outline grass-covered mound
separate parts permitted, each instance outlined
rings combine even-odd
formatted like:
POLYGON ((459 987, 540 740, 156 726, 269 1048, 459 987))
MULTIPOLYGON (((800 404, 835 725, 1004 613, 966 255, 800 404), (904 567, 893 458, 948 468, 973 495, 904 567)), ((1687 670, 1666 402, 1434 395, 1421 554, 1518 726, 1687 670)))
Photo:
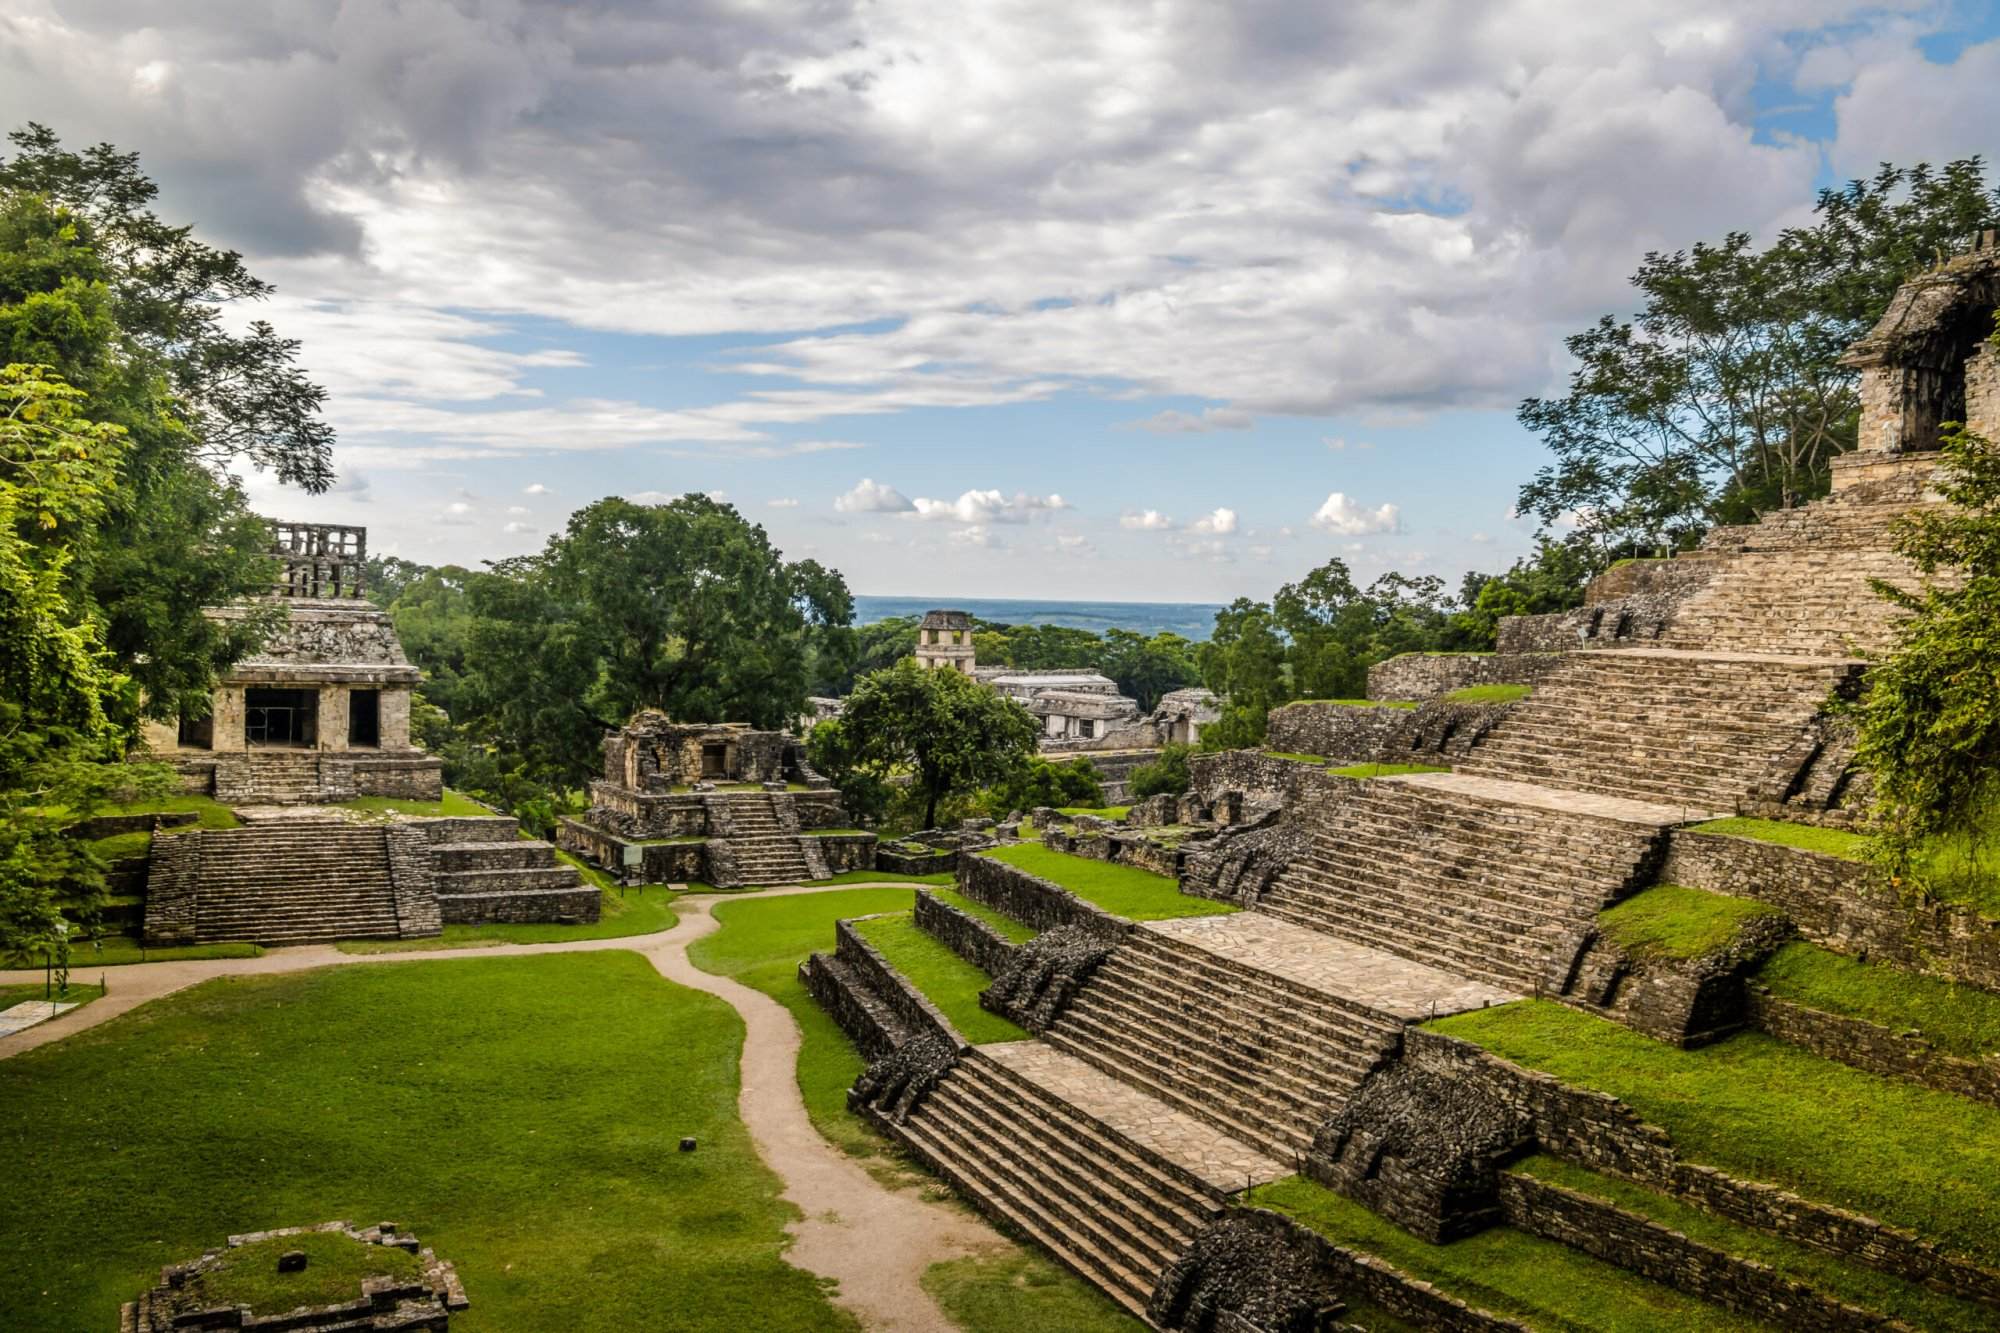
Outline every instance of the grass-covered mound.
POLYGON ((1943 1052, 1969 1059, 2000 1053, 2000 996, 1973 987, 1877 964, 1865 963, 1803 941, 1786 944, 1765 965, 1757 977, 1777 996, 1812 1008, 1872 1022, 1898 1032, 1914 1030, 1943 1052))
POLYGON ((1499 704, 1515 702, 1529 697, 1532 693, 1532 686, 1525 684, 1482 684, 1455 689, 1440 696, 1444 701, 1452 703, 1477 704, 1499 704))
POLYGON ((358 1299, 364 1279, 384 1277, 401 1282, 421 1281, 424 1267, 416 1255, 396 1247, 359 1242, 340 1232, 309 1232, 301 1234, 268 1238, 226 1250, 215 1267, 200 1275, 190 1286, 196 1289, 185 1308, 200 1309, 218 1305, 245 1305, 258 1315, 276 1315, 303 1306, 326 1305, 358 1299), (278 1257, 293 1250, 306 1255, 305 1269, 286 1273, 278 1272, 278 1257))
POLYGON ((1035 928, 965 896, 949 888, 940 887, 930 890, 932 895, 947 904, 977 918, 997 931, 1002 937, 1015 944, 1024 943, 1039 933, 1035 928))
POLYGON ((1660 885, 1640 892, 1599 913, 1599 926, 1605 936, 1634 957, 1692 959, 1726 947, 1748 923, 1763 917, 1779 915, 1778 910, 1760 902, 1674 885, 1660 885))
POLYGON ((1778 1184, 1816 1201, 1851 1208, 1934 1239, 1955 1253, 1992 1266, 2000 1257, 2000 1108, 1860 1071, 1761 1034, 1745 1033, 1697 1050, 1683 1050, 1654 1041, 1618 1024, 1548 1001, 1528 1000, 1436 1020, 1428 1027, 1477 1044, 1506 1059, 1623 1100, 1645 1120, 1665 1129, 1686 1158, 1741 1177, 1778 1184))
POLYGON ((1880 1313, 1895 1316, 1916 1327, 1958 1333, 1980 1333, 1993 1327, 1994 1311, 1974 1302, 1957 1299, 1876 1270, 1843 1261, 1815 1249, 1720 1218, 1643 1187, 1538 1152, 1510 1169, 1616 1205, 1725 1253, 1766 1264, 1781 1274, 1843 1301, 1880 1313))
POLYGON ((1135 867, 1057 852, 1037 843, 1022 843, 979 853, 1055 883, 1107 912, 1134 921, 1229 914, 1239 910, 1234 906, 1180 893, 1175 880, 1135 867))
POLYGON ((967 1041, 978 1044, 1024 1040, 1030 1035, 1010 1021, 980 1007, 978 996, 991 982, 991 977, 916 925, 911 913, 903 912, 871 918, 856 924, 856 931, 902 976, 945 1015, 967 1041))
POLYGON ((1764 1328, 1760 1324, 1545 1239, 1500 1226, 1445 1245, 1431 1244, 1407 1233, 1354 1201, 1295 1175, 1251 1189, 1244 1202, 1285 1214, 1337 1245, 1370 1253, 1476 1307, 1514 1318, 1537 1330, 1588 1330, 1592 1333, 1651 1333, 1764 1328))
POLYGON ((1691 825, 1691 831, 1748 838, 1854 860, 1861 860, 1867 857, 1873 840, 1863 835, 1847 831, 1785 821, 1746 817, 1727 817, 1691 825))
POLYGON ((1327 770, 1333 775, 1353 778, 1368 779, 1415 774, 1446 772, 1451 770, 1440 766, 1421 764, 1360 763, 1327 770))
POLYGON ((450 789, 445 789, 437 801, 377 796, 361 797, 338 803, 339 808, 365 813, 396 814, 417 817, 490 817, 499 813, 450 789))
POLYGON ((704 971, 733 978, 774 998, 789 1010, 801 1031, 802 1046, 797 1069, 798 1084, 810 1118, 821 1135, 857 1158, 884 1156, 888 1145, 846 1108, 845 1094, 865 1064, 831 1017, 814 1001, 797 978, 797 966, 812 952, 833 950, 835 921, 875 913, 909 910, 914 894, 909 888, 881 888, 742 899, 719 904, 712 909, 720 928, 689 946, 689 959, 704 971))
POLYGON ((723 1001, 667 983, 637 954, 614 952, 361 966, 210 982, 53 1045, 0 1063, 0 1153, 11 1175, 0 1209, 0 1305, 11 1328, 90 1333, 115 1325, 118 1305, 156 1281, 159 1265, 196 1256, 230 1233, 323 1221, 396 1219, 455 1264, 474 1302, 454 1330, 655 1328, 668 1309, 677 1328, 822 1330, 852 1327, 809 1276, 782 1261, 788 1209, 736 1115, 741 1023, 723 1001), (699 1140, 698 1152, 676 1151, 683 1134, 699 1140))

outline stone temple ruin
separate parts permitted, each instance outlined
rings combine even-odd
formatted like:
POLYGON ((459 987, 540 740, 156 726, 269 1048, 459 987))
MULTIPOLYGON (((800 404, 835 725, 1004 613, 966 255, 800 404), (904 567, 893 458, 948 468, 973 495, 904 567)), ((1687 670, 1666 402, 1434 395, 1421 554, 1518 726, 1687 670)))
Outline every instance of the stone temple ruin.
POLYGON ((560 845, 631 883, 703 881, 721 888, 820 880, 842 871, 874 868, 874 835, 842 828, 851 822, 840 794, 808 764, 799 741, 783 732, 754 730, 745 724, 675 723, 656 710, 646 710, 604 741, 604 777, 590 785, 590 806, 583 817, 563 819, 558 835, 560 845))
POLYGON ((1298 1174, 1430 1242, 1501 1226, 1553 1240, 1751 1319, 1786 1327, 1863 1328, 1900 1326, 1754 1260, 1512 1167, 1534 1151, 1747 1228, 2000 1311, 2000 1270, 1899 1228, 1702 1163, 1616 1098, 1513 1063, 1428 1021, 1533 996, 1690 1048, 1749 1027, 1864 1071, 2000 1103, 1991 1067, 1941 1059, 1918 1037, 1775 998, 1745 978, 1780 941, 1797 937, 1847 957, 2000 992, 2000 924, 1948 902, 1914 908, 1874 865, 1698 827, 1715 816, 1755 815, 1833 827, 1853 822, 1866 794, 1846 725, 1833 709, 1891 642, 1897 611, 1870 582, 1916 583, 1890 542, 1895 519, 1938 500, 1931 488, 1938 422, 1955 418, 2000 439, 2000 358, 1986 342, 2000 299, 2000 248, 1992 237, 1908 285, 1849 360, 1863 375, 1860 448, 1836 460, 1828 498, 1712 534, 1697 552, 1612 570, 1577 611, 1505 622, 1495 656, 1397 658, 1371 674, 1372 707, 1313 706, 1272 718, 1273 750, 1198 756, 1190 796, 1137 809, 1122 824, 1035 812, 1051 848, 1173 873, 1182 892, 1233 904, 1238 912, 1135 923, 991 855, 958 856, 957 892, 1036 933, 1025 942, 921 889, 915 922, 994 978, 982 1001, 1030 1030, 1031 1040, 975 1046, 849 922, 800 975, 872 1061, 849 1101, 988 1215, 1031 1237, 1131 1310, 1168 1329, 1332 1328, 1344 1306, 1361 1304, 1421 1328, 1520 1328, 1242 1197, 1247 1187, 1298 1174), (1666 885, 1765 905, 1725 943, 1693 958, 1627 951, 1602 913, 1666 885), (1502 703, 1450 699, 1472 683, 1528 686, 1502 703), (1378 762, 1429 768, 1370 775, 1378 762))
MULTIPOLYGON (((246 826, 226 829, 175 828, 160 820, 145 866, 144 939, 153 946, 240 941, 274 944, 435 935, 448 923, 597 920, 601 897, 543 841, 523 839, 509 817, 402 818, 345 807, 365 796, 435 802, 442 794, 441 762, 410 743, 410 702, 421 673, 406 659, 388 616, 360 598, 367 539, 364 528, 275 522, 272 552, 277 572, 272 598, 286 616, 265 646, 230 670, 216 692, 210 716, 147 728, 148 749, 180 772, 184 785, 237 809, 246 826)), ((246 607, 209 610, 218 620, 244 616, 246 607)))

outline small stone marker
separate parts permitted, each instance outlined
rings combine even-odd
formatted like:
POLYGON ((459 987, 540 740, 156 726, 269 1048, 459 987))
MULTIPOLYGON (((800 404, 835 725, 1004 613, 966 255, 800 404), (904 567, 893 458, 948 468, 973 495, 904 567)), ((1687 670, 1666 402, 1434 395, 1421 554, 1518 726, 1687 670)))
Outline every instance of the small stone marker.
POLYGON ((679 1146, 679 1150, 684 1153, 689 1153, 695 1151, 697 1146, 697 1141, 695 1137, 687 1136, 680 1139, 679 1146))
POLYGON ((279 1258, 277 1267, 280 1273, 295 1273, 304 1271, 307 1266, 307 1254, 301 1250, 290 1250, 282 1253, 279 1258))

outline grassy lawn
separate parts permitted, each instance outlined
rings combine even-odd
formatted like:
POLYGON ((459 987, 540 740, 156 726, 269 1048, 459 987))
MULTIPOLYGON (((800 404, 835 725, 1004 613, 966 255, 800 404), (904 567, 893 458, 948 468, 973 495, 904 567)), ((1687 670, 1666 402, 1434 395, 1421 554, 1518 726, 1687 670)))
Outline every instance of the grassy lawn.
POLYGON ((1673 885, 1661 885, 1641 892, 1599 913, 1599 924, 1605 935, 1635 957, 1694 958, 1726 947, 1748 921, 1779 913, 1776 909, 1760 902, 1673 885))
POLYGON ((940 887, 931 890, 933 895, 942 901, 981 920, 992 927, 1013 944, 1024 943, 1039 933, 1036 929, 983 904, 966 897, 952 889, 940 887))
POLYGON ((1497 704, 1515 702, 1528 697, 1532 692, 1532 686, 1524 684, 1485 684, 1464 687, 1450 691, 1441 696, 1445 702, 1473 704, 1497 704))
POLYGON ((980 853, 1055 883, 1109 913, 1135 921, 1229 914, 1239 910, 1231 905, 1180 893, 1175 880, 1130 866, 1057 852, 1039 844, 1023 843, 980 853))
POLYGON ((1131 1317, 1099 1291, 1039 1254, 1025 1249, 1012 1249, 993 1255, 974 1256, 933 1265, 923 1274, 922 1285, 962 1333, 1047 1333, 1050 1329, 1071 1333, 1144 1333, 1146 1326, 1131 1317))
POLYGON ((1604 1175, 1544 1154, 1537 1154, 1514 1166, 1513 1171, 1613 1203, 1726 1253, 1763 1262, 1784 1275, 1863 1308, 1898 1317, 1915 1327, 1966 1333, 1992 1329, 1994 1316, 1992 1309, 1942 1294, 1876 1270, 1839 1260, 1823 1252, 1710 1215, 1680 1201, 1617 1178, 1604 1175))
POLYGON ((1364 763, 1329 769, 1330 773, 1339 776, 1364 779, 1426 773, 1449 772, 1448 767, 1419 764, 1364 763))
POLYGON ((1871 844, 1871 838, 1852 832, 1784 821, 1744 817, 1728 817, 1692 825, 1691 831, 1750 838, 1853 860, 1865 859, 1871 844))
POLYGON ((403 1281, 422 1280, 422 1265, 416 1256, 394 1247, 359 1243, 336 1231, 270 1238, 228 1250, 218 1266, 190 1284, 199 1295, 188 1308, 208 1308, 212 1305, 247 1305, 256 1313, 270 1315, 309 1305, 323 1305, 356 1299, 363 1279, 380 1276, 403 1281), (281 1254, 297 1250, 308 1260, 303 1271, 281 1274, 276 1269, 281 1254))
POLYGON ((364 812, 393 813, 414 816, 489 817, 499 813, 449 789, 445 789, 440 800, 431 801, 386 797, 361 797, 337 804, 339 808, 364 812))
POLYGON ((1433 1245, 1413 1236, 1352 1201, 1296 1175, 1257 1187, 1244 1196, 1247 1203, 1284 1213, 1338 1245, 1368 1252, 1476 1307, 1516 1318, 1539 1330, 1589 1330, 1593 1333, 1656 1333, 1663 1330, 1757 1329, 1765 1326, 1627 1272, 1555 1242, 1501 1226, 1446 1245, 1433 1245))
POLYGON ((72 971, 78 973, 98 968, 159 961, 251 958, 261 956, 263 950, 253 943, 237 942, 150 948, 143 945, 136 936, 105 936, 99 949, 86 939, 77 939, 72 945, 72 971))
POLYGON ((342 941, 336 946, 341 952, 355 954, 382 954, 512 943, 547 943, 646 935, 672 928, 678 918, 671 905, 679 894, 660 885, 621 889, 614 887, 603 892, 599 922, 573 925, 549 923, 489 923, 445 926, 441 936, 425 938, 342 941))
POLYGON ((221 829, 240 827, 240 821, 232 809, 209 796, 191 793, 184 793, 151 800, 108 805, 98 808, 94 813, 101 815, 192 813, 196 815, 195 827, 221 829))
POLYGON ((1864 963, 1801 940, 1784 945, 1757 975, 1778 996, 1813 1008, 1873 1022, 1895 1031, 1916 1030, 1942 1051, 1974 1060, 2000 1051, 2000 997, 1972 986, 1907 972, 1890 966, 1864 963))
POLYGON ((1072 817, 1081 816, 1091 816, 1112 821, 1122 821, 1130 813, 1131 805, 1117 805, 1098 807, 1057 807, 1058 813, 1072 817))
POLYGON ((330 1220, 398 1220, 456 1265, 473 1301, 453 1330, 621 1330, 670 1326, 679 1329, 852 1329, 810 1276, 782 1262, 788 1209, 736 1116, 741 1023, 723 1001, 667 983, 637 954, 608 953, 352 967, 212 982, 0 1065, 0 1146, 12 1178, 0 1207, 0 1304, 12 1328, 89 1333, 114 1325, 118 1305, 155 1281, 161 1264, 195 1256, 233 1232, 330 1220), (698 1152, 677 1152, 681 1135, 698 1138, 698 1152))
POLYGON ((991 977, 917 926, 910 912, 875 917, 857 924, 858 933, 900 974, 942 1011, 969 1043, 978 1044, 1024 1040, 1030 1035, 1013 1023, 980 1007, 978 996, 991 983, 991 977))
POLYGON ((741 900, 719 904, 712 910, 721 928, 690 945, 689 958, 703 971, 731 977, 774 998, 791 1012, 803 1036, 796 1077, 810 1118, 821 1135, 851 1155, 864 1158, 889 1156, 892 1147, 846 1109, 845 1093, 865 1066, 853 1045, 797 979, 797 966, 811 952, 832 950, 834 921, 873 913, 909 910, 914 896, 910 889, 884 888, 741 900))
POLYGON ((1478 1044, 1506 1059, 1624 1100, 1642 1118, 1665 1129, 1686 1158, 1739 1176, 1779 1184, 1811 1199, 1850 1208, 1939 1241, 1950 1250, 1991 1266, 2000 1255, 2000 1109, 1902 1082, 1871 1075, 1760 1034, 1746 1033, 1698 1050, 1685 1051, 1653 1041, 1612 1022, 1547 1001, 1521 1001, 1434 1021, 1429 1027, 1478 1044))
POLYGON ((13 985, 0 985, 0 1012, 18 1003, 48 999, 61 1003, 84 1005, 101 996, 104 991, 97 985, 87 985, 76 982, 74 975, 66 994, 58 994, 42 982, 13 985))

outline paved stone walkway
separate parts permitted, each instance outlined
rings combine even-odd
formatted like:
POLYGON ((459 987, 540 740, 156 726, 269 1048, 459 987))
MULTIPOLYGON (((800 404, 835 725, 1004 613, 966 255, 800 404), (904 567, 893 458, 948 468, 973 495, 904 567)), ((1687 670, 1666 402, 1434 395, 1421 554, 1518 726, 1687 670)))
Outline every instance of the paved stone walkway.
POLYGON ((1719 813, 1691 812, 1681 807, 1462 773, 1449 772, 1400 775, 1375 779, 1380 782, 1440 789, 1494 802, 1534 807, 1562 813, 1598 817, 1655 828, 1720 817, 1719 813))
MULTIPOLYGON (((271 950, 255 959, 183 960, 109 968, 110 992, 90 1005, 0 1040, 0 1061, 102 1023, 142 1004, 217 976, 285 973, 322 967, 625 949, 643 954, 667 979, 721 997, 742 1015, 746 1030, 741 1069, 740 1113, 763 1160, 783 1181, 783 1196, 804 1214, 786 1229, 793 1239, 784 1256, 792 1265, 839 1284, 832 1300, 855 1315, 867 1329, 907 1333, 952 1333, 955 1328, 921 1286, 921 1275, 934 1263, 1006 1250, 1011 1244, 971 1212, 925 1198, 917 1188, 890 1189, 825 1141, 811 1125, 796 1084, 799 1031, 789 1012, 774 1000, 733 980, 701 972, 686 958, 687 945, 718 928, 711 907, 742 895, 697 895, 676 900, 677 925, 652 935, 534 945, 500 945, 406 953, 348 954, 323 946, 271 950)), ((758 898, 868 886, 867 884, 766 890, 758 898)), ((42 980, 37 972, 0 973, 0 984, 42 980)))
POLYGON ((1225 1193, 1292 1174, 1289 1167, 1073 1057, 1035 1040, 987 1045, 975 1049, 974 1058, 989 1058, 1113 1129, 1138 1146, 1150 1150, 1225 1193))
POLYGON ((0 1037, 4 1037, 41 1023, 78 1007, 76 1002, 59 1002, 47 1000, 36 1000, 18 1003, 0 1012, 0 1037))
POLYGON ((1521 995, 1374 948, 1332 936, 1255 911, 1222 916, 1186 918, 1142 923, 1139 928, 1391 1017, 1408 1022, 1520 999, 1521 995))

